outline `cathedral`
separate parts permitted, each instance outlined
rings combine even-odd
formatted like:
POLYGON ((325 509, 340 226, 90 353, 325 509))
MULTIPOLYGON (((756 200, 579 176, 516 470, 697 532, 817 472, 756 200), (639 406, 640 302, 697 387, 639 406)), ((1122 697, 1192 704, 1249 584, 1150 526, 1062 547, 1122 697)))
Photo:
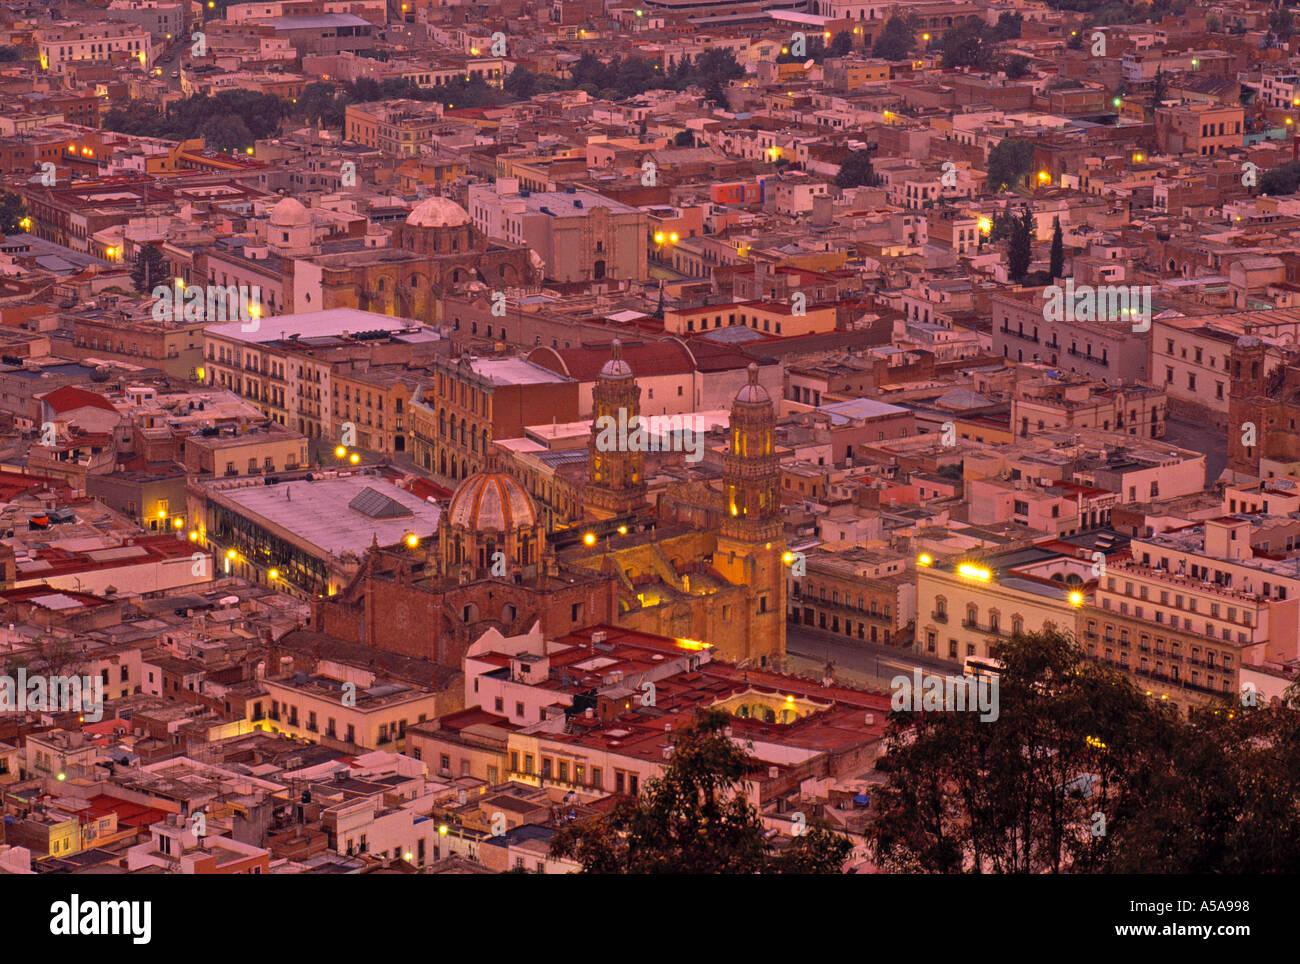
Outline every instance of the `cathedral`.
POLYGON ((548 532, 525 486, 493 464, 461 482, 441 515, 435 535, 412 544, 372 548, 356 578, 340 594, 314 602, 311 628, 353 642, 435 661, 457 670, 467 647, 491 626, 508 635, 524 633, 537 621, 546 635, 559 635, 601 622, 711 644, 720 659, 779 669, 784 667, 786 573, 779 492, 779 460, 775 446, 776 406, 758 382, 756 365, 733 402, 721 477, 688 484, 694 490, 664 504, 691 503, 696 513, 689 518, 650 506, 646 499, 645 452, 632 445, 613 451, 599 442, 601 415, 630 420, 639 414, 640 389, 616 342, 594 388, 587 485, 582 489, 586 523, 559 533, 548 532))
POLYGON ((405 220, 394 228, 389 245, 344 253, 318 255, 310 259, 319 278, 323 308, 346 307, 416 319, 430 325, 442 325, 441 311, 444 294, 478 284, 493 291, 535 284, 541 277, 539 258, 525 246, 491 240, 476 228, 465 210, 449 198, 434 196, 417 203, 405 220))

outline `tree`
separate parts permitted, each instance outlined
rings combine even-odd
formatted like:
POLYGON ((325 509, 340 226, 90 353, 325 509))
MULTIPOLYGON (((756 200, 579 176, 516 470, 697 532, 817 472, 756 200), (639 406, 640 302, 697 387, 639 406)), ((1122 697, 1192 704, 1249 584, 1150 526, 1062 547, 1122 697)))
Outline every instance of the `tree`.
POLYGON ((993 42, 987 26, 978 20, 969 20, 947 29, 939 43, 942 54, 942 66, 946 69, 962 66, 972 67, 983 70, 993 68, 993 42))
POLYGON ((660 874, 839 873, 850 849, 848 840, 823 828, 811 828, 782 854, 775 853, 757 811, 744 795, 743 785, 761 765, 723 732, 730 719, 720 711, 704 711, 676 740, 670 762, 661 777, 649 780, 639 798, 619 802, 611 812, 561 828, 552 841, 551 854, 577 860, 585 873, 626 874, 660 874))
POLYGON ((852 34, 847 31, 840 31, 834 35, 829 51, 830 55, 836 57, 842 57, 849 54, 852 50, 852 34))
POLYGON ((1013 80, 1023 78, 1029 71, 1030 66, 1032 62, 1031 58, 1017 54, 1010 57, 1003 63, 1003 68, 1008 78, 1013 80))
POLYGON ((678 147, 695 147, 694 131, 688 129, 677 132, 674 138, 674 145, 678 147))
POLYGON ((1153 116, 1155 112, 1161 105, 1167 94, 1168 79, 1162 68, 1158 67, 1155 75, 1153 79, 1153 83, 1150 102, 1150 109, 1153 116))
POLYGON ((902 60, 907 58, 915 46, 915 31, 910 17, 891 16, 886 22, 873 47, 873 56, 889 60, 902 60))
POLYGON ((28 216, 24 200, 20 195, 6 190, 0 198, 0 233, 7 234, 15 234, 24 230, 21 222, 28 216))
POLYGON ((1051 242, 1049 275, 1052 280, 1063 277, 1064 265, 1063 234, 1059 216, 1054 218, 1053 227, 1053 233, 1051 242))
POLYGON ((1015 283, 1021 283, 1027 274, 1032 261, 1032 218, 1028 208, 1024 208, 1020 217, 1012 224, 1008 254, 1008 274, 1015 283))
POLYGON ((1003 665, 998 679, 996 720, 984 721, 972 712, 891 712, 885 754, 876 766, 886 774, 869 839, 881 867, 891 872, 982 873, 1103 872, 1115 864, 1119 830, 1143 817, 1163 774, 1173 774, 1177 715, 1138 692, 1119 671, 1089 659, 1072 637, 1052 630, 1016 636, 994 648, 1003 665), (1095 835, 1098 812, 1106 822, 1107 834, 1095 835))
POLYGON ((138 253, 131 274, 131 280, 136 291, 140 293, 150 293, 159 284, 167 281, 167 266, 161 251, 153 245, 145 245, 138 253))
POLYGON ((21 61, 21 52, 18 47, 8 46, 0 46, 0 62, 10 63, 21 61))
POLYGON ((305 86, 298 98, 297 107, 298 112, 310 123, 315 124, 321 123, 332 107, 338 94, 338 88, 333 83, 325 82, 313 82, 305 86))
POLYGON ((1032 166, 1034 147, 1033 143, 1024 139, 1008 138, 1001 141, 990 150, 987 165, 988 187, 991 192, 996 193, 1008 188, 1013 188, 1019 185, 1032 166))
POLYGON ((1285 7, 1280 6, 1269 13, 1269 28, 1274 42, 1289 40, 1294 32, 1294 19, 1292 11, 1285 7))
POLYGON ((993 37, 998 41, 1020 38, 1022 32, 1023 22, 1023 15, 1004 12, 999 15, 997 23, 993 28, 993 37))
POLYGON ((515 67, 506 77, 503 82, 503 89, 514 97, 523 100, 529 100, 537 91, 537 78, 535 74, 520 65, 515 67))
POLYGON ((850 153, 842 163, 836 177, 836 185, 843 188, 874 185, 875 181, 870 152, 866 150, 858 150, 850 153))
POLYGON ((1300 187, 1300 161, 1293 161, 1269 170, 1260 177, 1259 184, 1259 190, 1261 194, 1274 195, 1285 195, 1294 194, 1300 187))
POLYGON ((199 132, 207 147, 222 151, 241 151, 252 144, 254 137, 242 119, 233 115, 219 115, 211 118, 204 123, 199 132))

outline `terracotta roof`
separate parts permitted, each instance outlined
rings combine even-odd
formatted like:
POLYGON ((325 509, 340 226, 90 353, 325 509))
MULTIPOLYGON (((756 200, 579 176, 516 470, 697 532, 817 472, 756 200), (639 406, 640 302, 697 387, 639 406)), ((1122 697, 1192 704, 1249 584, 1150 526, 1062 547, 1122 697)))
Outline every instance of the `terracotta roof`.
MULTIPOLYGON (((647 342, 622 342, 621 359, 630 367, 634 376, 648 376, 690 372, 695 370, 695 364, 689 351, 681 343, 674 340, 647 342)), ((536 350, 529 356, 531 360, 581 381, 595 381, 602 368, 612 357, 611 343, 601 344, 587 344, 580 348, 536 350), (547 351, 559 358, 559 368, 544 356, 547 351)))
POLYGON ((69 385, 36 397, 57 412, 64 412, 87 407, 93 407, 116 413, 115 408, 101 395, 69 385))

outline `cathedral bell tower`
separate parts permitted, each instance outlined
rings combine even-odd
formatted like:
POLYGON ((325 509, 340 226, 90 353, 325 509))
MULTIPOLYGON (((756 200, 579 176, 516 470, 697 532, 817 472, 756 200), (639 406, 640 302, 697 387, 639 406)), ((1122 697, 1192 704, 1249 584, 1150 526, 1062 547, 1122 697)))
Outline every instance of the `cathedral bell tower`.
POLYGON ((615 338, 611 346, 611 358, 602 368, 592 389, 592 428, 588 443, 590 475, 582 497, 588 516, 601 520, 629 514, 646 505, 646 486, 644 478, 645 456, 643 446, 637 444, 634 435, 640 416, 640 389, 627 362, 623 361, 621 342, 615 338))
POLYGON ((776 409, 768 393, 758 382, 758 365, 750 364, 747 384, 739 391, 732 406, 729 443, 723 466, 723 519, 713 565, 731 581, 749 586, 750 594, 746 631, 748 656, 755 665, 781 667, 785 656, 785 620, 787 573, 783 559, 784 549, 782 515, 780 501, 780 466, 775 443, 776 409))

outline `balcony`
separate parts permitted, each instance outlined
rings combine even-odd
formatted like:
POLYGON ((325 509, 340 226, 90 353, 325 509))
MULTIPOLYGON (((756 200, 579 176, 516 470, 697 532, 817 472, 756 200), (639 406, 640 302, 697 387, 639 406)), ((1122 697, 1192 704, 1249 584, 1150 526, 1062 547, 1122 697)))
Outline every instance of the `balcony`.
POLYGON ((932 613, 932 619, 937 622, 946 624, 948 621, 948 616, 946 612, 936 611, 932 613))

